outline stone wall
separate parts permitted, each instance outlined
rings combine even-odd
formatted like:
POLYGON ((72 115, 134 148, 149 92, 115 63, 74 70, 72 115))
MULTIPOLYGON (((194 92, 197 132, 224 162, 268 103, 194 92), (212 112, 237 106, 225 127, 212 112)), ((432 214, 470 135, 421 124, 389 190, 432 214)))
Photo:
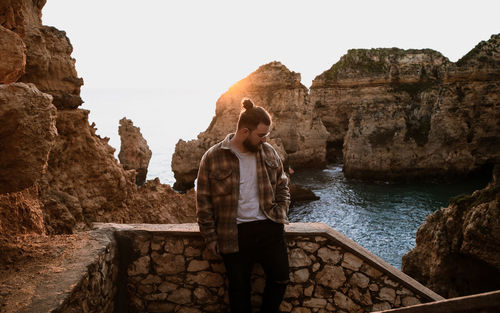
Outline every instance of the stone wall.
MULTIPOLYGON (((7 280, 0 280, 0 311, 5 313, 16 312, 88 313, 95 312, 103 313, 124 312, 118 310, 117 302, 119 264, 117 245, 112 231, 106 230, 94 230, 73 235, 68 240, 46 236, 47 240, 55 241, 58 252, 50 254, 54 257, 48 260, 36 270, 36 277, 31 276, 28 282, 26 280, 27 274, 23 271, 35 272, 34 270, 21 268, 18 273, 7 280), (16 292, 10 293, 8 286, 17 286, 16 292), (18 285, 18 280, 23 281, 22 285, 18 285)), ((28 269, 35 265, 27 265, 28 269)))
POLYGON ((483 313, 496 313, 500 312, 500 290, 490 292, 477 294, 469 296, 459 297, 422 304, 418 304, 413 306, 388 310, 379 313, 426 313, 430 312, 437 313, 474 313, 478 312, 483 313))
MULTIPOLYGON (((290 281, 281 308, 282 312, 365 312, 395 308, 443 299, 441 297, 326 225, 297 223, 286 226, 286 236, 288 244, 291 268, 290 281)), ((196 224, 158 225, 136 225, 96 224, 97 228, 114 228, 120 247, 120 254, 129 258, 123 261, 122 266, 126 266, 126 294, 121 294, 120 299, 128 299, 129 310, 133 312, 224 312, 228 310, 227 281, 224 274, 224 266, 220 257, 213 256, 204 249, 204 245, 196 224)), ((259 267, 255 267, 252 279, 253 289, 252 302, 255 306, 259 306, 264 286, 263 270, 259 267)))
POLYGON ((70 294, 65 300, 60 307, 52 312, 57 313, 73 313, 80 312, 85 313, 89 312, 111 313, 115 312, 117 289, 118 291, 118 259, 116 242, 112 239, 108 244, 102 247, 95 257, 94 261, 86 266, 87 272, 84 271, 80 281, 76 286, 71 285, 72 289, 70 294))

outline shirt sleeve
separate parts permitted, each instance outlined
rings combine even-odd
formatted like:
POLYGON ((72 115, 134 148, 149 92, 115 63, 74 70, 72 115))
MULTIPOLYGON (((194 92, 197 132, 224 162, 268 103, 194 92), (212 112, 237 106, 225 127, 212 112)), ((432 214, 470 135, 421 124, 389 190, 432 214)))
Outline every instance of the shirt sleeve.
POLYGON ((277 178, 276 193, 275 198, 276 202, 282 209, 288 215, 290 201, 289 180, 284 170, 282 162, 279 156, 276 151, 274 151, 278 164, 277 178))
POLYGON ((197 220, 201 234, 205 240, 206 243, 217 240, 215 216, 211 198, 208 165, 208 157, 206 152, 200 162, 197 179, 196 207, 197 213, 197 220))

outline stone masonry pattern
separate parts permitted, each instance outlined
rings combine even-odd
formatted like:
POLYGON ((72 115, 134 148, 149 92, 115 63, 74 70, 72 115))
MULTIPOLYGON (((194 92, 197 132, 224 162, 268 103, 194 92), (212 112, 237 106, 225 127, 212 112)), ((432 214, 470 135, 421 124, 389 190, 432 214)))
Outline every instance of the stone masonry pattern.
POLYGON ((116 242, 111 241, 103 251, 96 258, 94 262, 87 267, 87 272, 83 274, 81 279, 77 286, 71 286, 72 289, 69 296, 65 300, 53 313, 90 313, 94 312, 109 313, 115 312, 118 273, 117 254, 117 249, 116 242))
MULTIPOLYGON (((284 301, 279 309, 283 312, 299 313, 322 312, 369 312, 401 307, 426 302, 425 298, 390 276, 334 242, 327 237, 315 234, 307 235, 287 234, 290 265, 290 282, 287 288, 284 301)), ((139 234, 130 232, 129 236, 133 237, 131 252, 134 256, 127 268, 128 279, 127 284, 130 312, 180 312, 184 313, 211 312, 228 312, 227 282, 224 266, 221 258, 210 254, 204 247, 204 243, 199 235, 180 236, 173 233, 152 232, 139 234)), ((255 266, 252 276, 252 304, 258 309, 265 283, 263 271, 259 266, 255 266)))

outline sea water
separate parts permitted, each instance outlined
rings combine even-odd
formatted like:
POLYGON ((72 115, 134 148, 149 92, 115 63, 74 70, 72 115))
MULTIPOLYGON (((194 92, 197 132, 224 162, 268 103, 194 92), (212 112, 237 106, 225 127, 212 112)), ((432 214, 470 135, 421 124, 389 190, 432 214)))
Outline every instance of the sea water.
POLYGON ((401 257, 414 247, 416 234, 418 227, 423 224, 429 214, 449 204, 449 199, 454 196, 465 193, 469 194, 475 190, 483 188, 488 182, 484 179, 470 179, 452 183, 407 183, 403 184, 387 183, 369 183, 344 179, 341 165, 332 165, 323 170, 314 169, 296 171, 292 176, 292 182, 311 188, 321 199, 313 202, 296 203, 289 211, 290 222, 322 222, 334 228, 395 267, 401 269, 401 257))

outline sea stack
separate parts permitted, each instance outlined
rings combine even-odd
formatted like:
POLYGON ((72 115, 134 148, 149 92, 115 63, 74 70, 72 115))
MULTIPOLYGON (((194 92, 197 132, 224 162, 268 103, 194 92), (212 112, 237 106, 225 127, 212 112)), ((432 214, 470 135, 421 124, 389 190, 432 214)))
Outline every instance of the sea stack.
POLYGON ((187 142, 180 140, 177 145, 172 160, 172 167, 176 180, 174 187, 179 190, 186 190, 194 186, 193 182, 196 178, 199 162, 204 152, 212 145, 224 139, 227 134, 235 131, 237 121, 241 108, 241 100, 245 97, 251 98, 256 105, 264 107, 273 117, 273 129, 270 136, 270 143, 276 146, 281 142, 286 153, 288 163, 293 169, 307 167, 321 167, 325 165, 326 145, 328 133, 310 103, 307 88, 301 84, 300 74, 291 71, 279 62, 272 62, 260 67, 255 71, 229 88, 230 89, 217 100, 215 116, 206 131, 198 135, 198 139, 187 142))

